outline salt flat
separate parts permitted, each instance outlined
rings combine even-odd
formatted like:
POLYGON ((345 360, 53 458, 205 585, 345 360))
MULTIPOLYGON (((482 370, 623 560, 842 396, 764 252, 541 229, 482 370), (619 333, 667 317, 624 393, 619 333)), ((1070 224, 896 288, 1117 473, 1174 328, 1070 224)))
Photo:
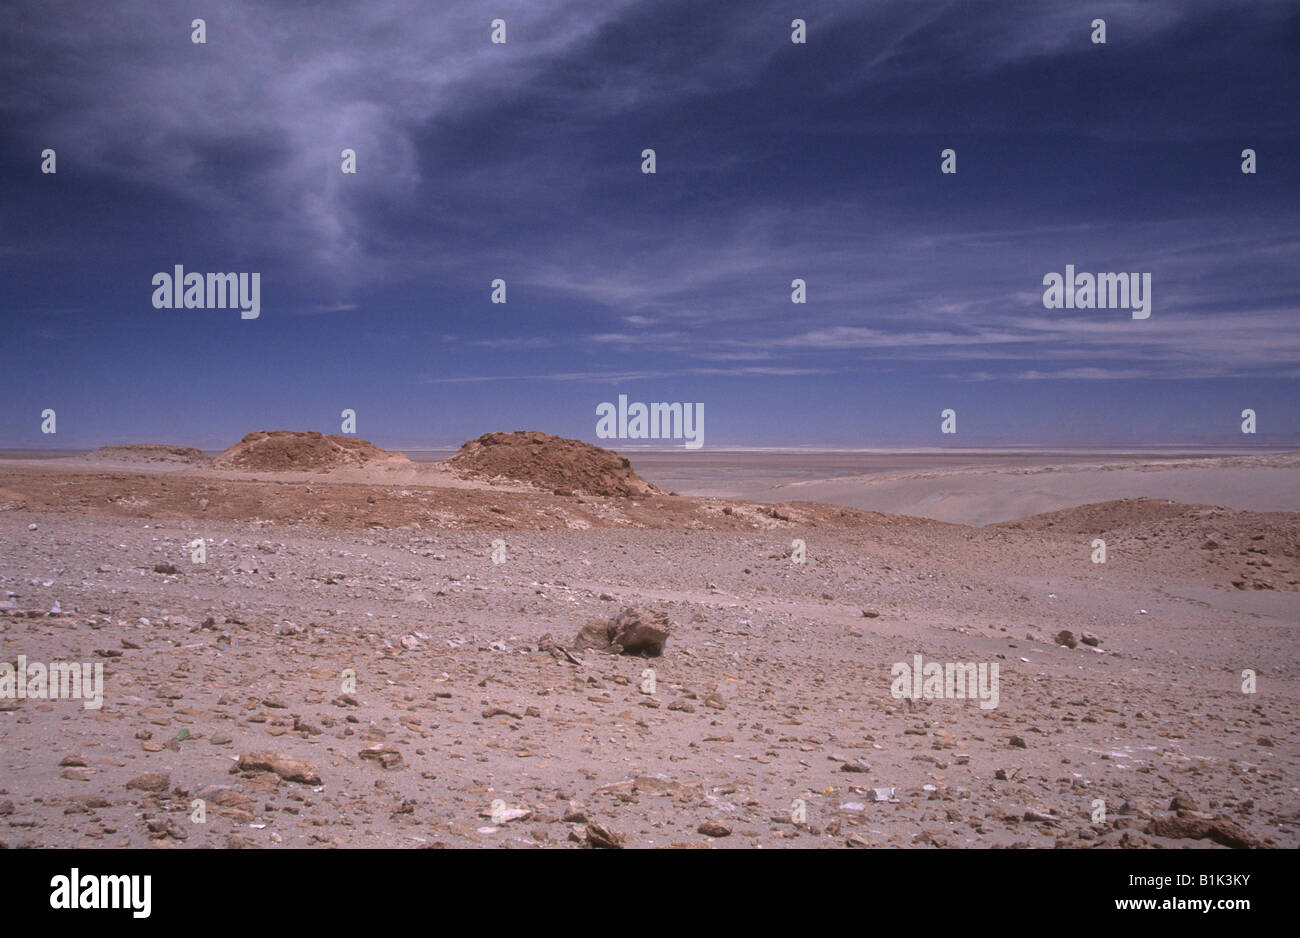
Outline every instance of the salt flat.
POLYGON ((730 452, 635 454, 637 469, 650 481, 684 495, 711 495, 777 502, 799 499, 967 524, 989 524, 1069 507, 1121 498, 1158 498, 1260 511, 1300 511, 1300 455, 1291 453, 1159 455, 1067 452, 1051 454, 993 452, 987 453, 906 453, 886 454, 730 452))

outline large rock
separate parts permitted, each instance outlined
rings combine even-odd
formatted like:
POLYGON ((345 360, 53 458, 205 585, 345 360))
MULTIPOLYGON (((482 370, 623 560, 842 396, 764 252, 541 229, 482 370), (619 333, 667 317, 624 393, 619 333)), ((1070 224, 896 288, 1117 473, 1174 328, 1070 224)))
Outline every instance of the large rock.
POLYGON ((622 849, 626 836, 594 821, 590 821, 587 826, 585 833, 586 841, 592 848, 615 849, 622 849))
POLYGON ((1147 825, 1147 833, 1176 840, 1201 841, 1205 839, 1241 850, 1266 846, 1260 840, 1231 818, 1220 815, 1216 817, 1194 817, 1184 813, 1178 816, 1158 818, 1147 825))
POLYGON ((168 773, 150 773, 133 778, 126 783, 126 788, 155 793, 165 792, 170 787, 170 777, 168 773))
POLYGON ((269 751, 242 753, 234 770, 239 771, 269 771, 288 781, 311 785, 321 785, 321 780, 315 769, 304 761, 269 751))
POLYGON ((1145 829, 1147 834, 1174 839, 1209 839, 1224 846, 1239 849, 1264 847, 1263 843, 1231 819, 1224 816, 1194 816, 1189 812, 1183 812, 1176 816, 1152 820, 1145 829))
POLYGON ((574 651, 593 649, 611 654, 623 654, 656 657, 662 654, 673 625, 664 613, 642 607, 625 607, 615 618, 607 620, 593 620, 583 627, 574 639, 573 646, 574 651))

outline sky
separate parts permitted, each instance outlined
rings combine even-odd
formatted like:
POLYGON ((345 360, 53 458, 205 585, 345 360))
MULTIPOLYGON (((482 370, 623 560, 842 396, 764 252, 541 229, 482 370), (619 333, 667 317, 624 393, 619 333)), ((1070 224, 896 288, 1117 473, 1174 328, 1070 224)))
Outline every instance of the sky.
POLYGON ((493 430, 535 429, 613 446, 641 442, 596 439, 596 406, 619 400, 704 405, 704 447, 1300 445, 1300 5, 1293 2, 808 2, 699 3, 658 0, 222 2, 8 0, 0 17, 0 447, 65 450, 121 442, 169 442, 221 449, 255 429, 340 430, 342 410, 355 410, 357 435, 396 449, 453 445, 493 430), (1150 318, 1134 319, 1128 309, 1045 308, 1044 276, 1075 271, 1151 273, 1150 318), (154 275, 179 265, 188 272, 260 274, 260 311, 154 308, 154 275), (192 18, 205 19, 206 43, 192 42, 192 18), (942 150, 955 150, 956 173, 941 173, 942 150), (795 278, 806 282, 806 304, 790 302, 795 278), (1256 434, 1240 432, 1245 408, 1256 412, 1256 434), (806 21, 806 43, 791 42, 793 19, 806 21), (57 433, 41 433, 44 410, 55 410, 57 433), (341 172, 343 149, 356 152, 356 173, 341 172), (505 43, 490 41, 495 18, 506 20, 505 43), (1241 172, 1245 148, 1256 151, 1256 173, 1241 172), (941 433, 943 410, 955 411, 955 434, 941 433), (506 281, 506 303, 491 302, 495 279, 506 281), (642 172, 644 149, 655 150, 655 174, 642 172), (46 148, 55 150, 55 173, 41 172, 46 148), (1105 44, 1093 43, 1095 19, 1105 20, 1105 44))

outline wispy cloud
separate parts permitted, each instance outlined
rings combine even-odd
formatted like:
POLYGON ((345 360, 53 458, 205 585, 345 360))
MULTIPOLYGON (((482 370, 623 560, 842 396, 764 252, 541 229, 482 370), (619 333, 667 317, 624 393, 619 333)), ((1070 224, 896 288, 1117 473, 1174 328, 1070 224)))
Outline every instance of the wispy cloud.
POLYGON ((0 20, 0 168, 6 175, 0 251, 15 336, 0 373, 19 393, 49 393, 33 371, 86 374, 85 386, 113 388, 126 373, 170 387, 166 365, 206 356, 253 413, 311 407, 346 390, 378 412, 389 386, 433 385, 467 409, 518 406, 562 414, 575 384, 657 380, 734 393, 735 410, 770 407, 800 426, 825 394, 852 394, 882 375, 917 400, 938 380, 964 381, 1027 411, 1051 382, 1093 382, 1103 395, 1119 381, 1207 379, 1261 383, 1296 378, 1300 361, 1295 54, 1289 43, 1300 23, 1294 2, 1100 0, 1091 6, 1035 1, 900 3, 822 0, 803 11, 769 0, 736 9, 692 0, 505 0, 489 9, 474 0, 382 0, 345 4, 209 0, 193 11, 159 0, 75 5, 13 0, 0 20), (233 318, 164 316, 148 306, 148 274, 175 263, 264 272, 264 317, 233 332, 233 318), (1153 275, 1152 318, 1135 322, 1122 310, 1045 310, 1041 277, 1068 264, 1087 271, 1147 271, 1153 275), (34 153, 58 147, 58 177, 37 177, 34 153), (1244 177, 1237 164, 1243 146, 1259 148, 1259 174, 1244 177), (939 150, 956 147, 960 173, 940 175, 939 150), (808 19, 808 45, 788 41, 792 17, 808 19), (1092 18, 1108 20, 1108 45, 1088 41, 1092 18), (506 18, 510 42, 490 44, 489 22, 506 18), (188 41, 192 17, 207 19, 207 45, 188 41), (642 175, 640 153, 656 147, 659 172, 642 175), (340 173, 341 149, 356 149, 358 173, 340 173), (509 304, 488 299, 495 278, 509 282, 509 304), (790 302, 794 279, 806 282, 807 303, 790 302))
POLYGON ((657 370, 601 371, 523 374, 505 374, 445 377, 422 376, 416 380, 421 384, 453 384, 527 381, 615 383, 656 378, 706 377, 735 377, 772 376, 787 377, 833 374, 833 369, 815 368, 745 366, 732 368, 700 368, 657 370))

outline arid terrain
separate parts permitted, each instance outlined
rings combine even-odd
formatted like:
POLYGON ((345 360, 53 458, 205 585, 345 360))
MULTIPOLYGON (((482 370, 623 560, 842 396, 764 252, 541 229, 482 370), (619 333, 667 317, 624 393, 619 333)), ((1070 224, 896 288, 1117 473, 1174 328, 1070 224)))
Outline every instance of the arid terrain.
POLYGON ((1156 470, 1140 459, 1053 470, 1040 464, 964 470, 914 468, 883 481, 832 475, 783 486, 784 502, 678 494, 671 474, 545 434, 488 435, 444 463, 421 463, 340 437, 252 434, 213 461, 182 447, 122 449, 71 459, 0 459, 0 661, 102 663, 102 709, 74 700, 0 699, 0 842, 7 846, 304 847, 965 847, 1300 847, 1294 722, 1300 713, 1300 464, 1295 456, 1209 457, 1156 470), (891 694, 893 665, 924 661, 998 664, 997 707, 967 699, 904 699, 891 694), (658 658, 575 649, 579 630, 631 607, 667 615, 670 637, 658 658), (992 522, 981 526, 798 500, 832 486, 914 486, 908 502, 962 511, 992 522), (1104 485, 1140 474, 1167 497, 1129 497, 1104 485), (1090 505, 1037 485, 1074 474, 1090 505), (1178 498, 1210 487, 1202 471, 1222 475, 1215 499, 1178 498), (959 488, 978 475, 987 492, 959 488))

